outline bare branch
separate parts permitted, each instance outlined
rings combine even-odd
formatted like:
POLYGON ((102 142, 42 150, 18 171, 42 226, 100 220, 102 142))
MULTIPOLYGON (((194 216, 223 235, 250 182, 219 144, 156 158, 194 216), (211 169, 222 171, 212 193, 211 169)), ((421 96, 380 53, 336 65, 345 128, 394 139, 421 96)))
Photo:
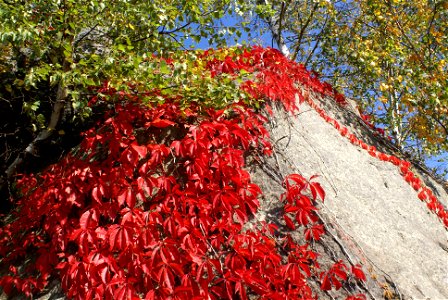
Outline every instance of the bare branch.
MULTIPOLYGON (((314 46, 312 50, 308 55, 304 63, 305 68, 307 66, 310 60, 314 54, 317 49, 317 48, 319 45, 323 35, 323 32, 326 28, 329 18, 328 15, 325 19, 325 21, 320 33, 319 33, 317 41, 316 41, 314 46)), ((296 51, 295 53, 297 53, 296 51)), ((298 49, 297 50, 298 52, 298 49)))
MULTIPOLYGON (((163 29, 158 32, 158 34, 165 35, 171 35, 191 25, 191 22, 187 22, 187 23, 181 26, 169 31, 166 31, 163 29)), ((143 41, 148 39, 154 36, 154 34, 150 34, 150 35, 133 40, 131 41, 134 43, 143 41)))
POLYGON ((314 13, 316 12, 318 7, 318 3, 316 3, 313 7, 313 8, 304 24, 301 27, 298 37, 298 39, 295 51, 297 51, 298 47, 300 47, 304 35, 307 28, 311 22, 312 18, 314 17, 314 13))

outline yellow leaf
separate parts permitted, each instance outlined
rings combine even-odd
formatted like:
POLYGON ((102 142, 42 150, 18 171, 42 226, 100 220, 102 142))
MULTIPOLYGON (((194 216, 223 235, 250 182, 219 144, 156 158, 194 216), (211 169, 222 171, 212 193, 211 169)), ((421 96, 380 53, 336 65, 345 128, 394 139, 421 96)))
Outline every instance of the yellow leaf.
POLYGON ((381 83, 380 85, 380 89, 381 91, 385 91, 389 89, 389 85, 385 84, 386 83, 381 83))

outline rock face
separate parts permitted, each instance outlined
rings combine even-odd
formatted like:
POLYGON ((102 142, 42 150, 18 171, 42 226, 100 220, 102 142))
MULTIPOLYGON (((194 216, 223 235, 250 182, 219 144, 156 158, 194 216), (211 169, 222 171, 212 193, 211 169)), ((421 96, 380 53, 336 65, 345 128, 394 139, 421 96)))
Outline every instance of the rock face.
MULTIPOLYGON (((308 178, 316 174, 327 194, 325 202, 321 207, 321 213, 327 229, 334 238, 340 242, 344 256, 361 263, 370 275, 370 280, 367 284, 368 294, 372 298, 423 299, 448 299, 448 260, 447 231, 434 213, 430 213, 425 203, 419 200, 417 193, 404 179, 395 165, 372 157, 368 152, 352 144, 307 104, 300 104, 300 112, 295 116, 287 116, 281 109, 276 109, 269 125, 276 154, 264 163, 264 167, 253 170, 255 182, 260 185, 265 195, 261 218, 273 220, 277 218, 271 202, 283 191, 278 179, 290 173, 298 173, 308 178)), ((314 94, 314 102, 323 108, 327 113, 360 139, 385 153, 399 156, 385 138, 375 134, 369 129, 351 106, 341 108, 330 99, 320 99, 314 94)), ((447 189, 428 175, 419 166, 415 165, 410 168, 420 177, 446 207, 448 200, 447 189)))

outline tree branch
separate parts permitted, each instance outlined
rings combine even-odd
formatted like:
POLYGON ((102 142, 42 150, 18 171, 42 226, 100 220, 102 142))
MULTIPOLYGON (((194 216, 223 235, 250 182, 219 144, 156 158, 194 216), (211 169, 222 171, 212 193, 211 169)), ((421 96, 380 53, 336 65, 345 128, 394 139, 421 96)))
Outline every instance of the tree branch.
POLYGON ((37 136, 27 147, 23 152, 19 154, 12 164, 7 168, 6 173, 5 171, 7 180, 11 179, 16 172, 18 167, 24 163, 24 159, 27 155, 31 155, 35 156, 38 151, 39 143, 46 140, 52 136, 61 118, 61 113, 65 107, 67 96, 67 88, 62 86, 61 83, 58 88, 56 100, 53 109, 48 127, 41 131, 37 136))
POLYGON ((316 3, 313 7, 313 8, 304 24, 301 27, 298 38, 297 38, 298 40, 296 46, 294 50, 295 54, 294 55, 294 60, 301 45, 303 37, 307 28, 309 25, 318 7, 318 3, 316 3))
POLYGON ((448 127, 441 121, 439 120, 441 119, 434 117, 436 116, 430 115, 429 116, 443 128, 445 132, 445 136, 446 134, 448 137, 448 127))
MULTIPOLYGON (((170 35, 179 31, 180 31, 185 28, 189 26, 193 22, 188 22, 183 25, 172 30, 168 31, 166 31, 163 29, 158 32, 158 34, 165 35, 170 35)), ((136 39, 132 40, 133 43, 140 42, 150 38, 153 37, 154 34, 150 34, 149 36, 143 37, 136 39)))
MULTIPOLYGON (((289 58, 290 54, 290 51, 283 38, 281 30, 282 30, 281 26, 281 22, 280 20, 282 12, 279 12, 281 13, 277 16, 270 17, 265 19, 266 24, 267 23, 272 34, 273 39, 276 43, 282 54, 289 58)), ((284 6, 284 2, 282 2, 282 11, 285 7, 284 6)), ((267 0, 265 0, 265 4, 269 4, 267 0)))
MULTIPOLYGON (((305 61, 304 64, 305 68, 307 66, 310 60, 313 56, 319 45, 323 35, 323 30, 327 29, 326 28, 329 17, 327 16, 324 23, 323 27, 320 32, 313 48, 311 52, 309 52, 308 56, 305 61)), ((298 51, 300 50, 296 49, 295 55, 296 56, 298 51)), ((295 59, 295 57, 294 56, 294 61, 295 59)))

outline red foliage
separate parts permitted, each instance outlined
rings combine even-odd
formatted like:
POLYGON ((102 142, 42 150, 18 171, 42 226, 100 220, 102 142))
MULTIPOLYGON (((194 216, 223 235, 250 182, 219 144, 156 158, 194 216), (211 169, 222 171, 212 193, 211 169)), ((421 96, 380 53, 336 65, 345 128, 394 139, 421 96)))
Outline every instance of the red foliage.
MULTIPOLYGON (((316 295, 309 282, 320 275, 322 279, 321 289, 340 288, 348 278, 346 265, 338 261, 329 271, 322 271, 309 242, 321 239, 324 229, 316 213, 318 199, 324 202, 325 192, 314 176, 308 180, 297 174, 286 176, 284 183, 286 190, 281 197, 284 201, 285 223, 290 230, 303 225, 305 244, 299 245, 288 236, 282 242, 274 235, 276 227, 266 223, 263 229, 243 230, 243 226, 257 212, 261 191, 245 169, 245 157, 250 151, 269 155, 271 148, 264 124, 267 120, 260 114, 240 103, 220 111, 192 106, 184 115, 175 99, 166 99, 165 103, 152 108, 141 104, 135 95, 115 91, 106 84, 98 90, 102 94, 115 94, 119 96, 115 106, 96 127, 84 133, 84 140, 74 152, 38 175, 25 175, 16 184, 23 196, 17 203, 12 222, 0 228, 0 267, 9 266, 9 273, 0 277, 0 285, 8 294, 14 289, 27 295, 43 289, 51 276, 59 277, 68 297, 76 299, 248 299, 249 294, 259 295, 261 299, 315 299, 316 295), (29 278, 16 270, 21 265, 29 278), (289 253, 285 262, 280 253, 289 253)), ((276 50, 254 48, 234 57, 210 61, 208 66, 215 77, 221 73, 236 74, 243 69, 256 74, 254 81, 240 85, 253 97, 280 101, 289 112, 297 110, 296 95, 306 100, 294 83, 300 82, 318 92, 335 97, 341 104, 346 100, 329 85, 322 83, 302 66, 289 61, 276 50)), ((362 271, 357 267, 352 271, 357 279, 362 280, 362 271)), ((100 97, 92 97, 90 104, 95 105, 100 97)), ((344 135, 348 134, 347 129, 341 129, 344 135)))
POLYGON ((366 281, 366 277, 360 265, 354 265, 356 266, 352 266, 352 272, 356 279, 357 279, 361 281, 366 281))
POLYGON ((346 270, 347 272, 347 267, 342 261, 338 261, 327 271, 322 273, 321 276, 321 289, 324 290, 329 290, 334 286, 338 291, 342 286, 342 282, 347 280, 348 276, 346 270))
MULTIPOLYGON (((284 202, 284 219, 288 229, 303 227, 305 245, 298 245, 288 236, 282 241, 275 237, 276 226, 267 223, 262 229, 242 231, 243 225, 257 212, 261 191, 245 170, 245 155, 250 152, 268 154, 272 151, 264 124, 266 119, 242 103, 226 108, 231 114, 211 109, 206 110, 193 106, 183 115, 175 99, 167 99, 164 104, 151 108, 140 104, 136 96, 114 91, 106 84, 98 90, 103 94, 118 94, 120 100, 97 127, 86 132, 79 148, 38 176, 28 175, 22 177, 17 185, 23 196, 19 201, 12 222, 0 228, 0 267, 8 266, 9 272, 1 277, 0 284, 7 294, 15 289, 27 295, 43 289, 51 276, 59 277, 68 297, 78 299, 248 299, 248 294, 257 294, 263 299, 312 299, 316 297, 308 281, 321 276, 321 290, 340 289, 348 277, 349 268, 339 260, 328 270, 321 270, 315 253, 311 249, 311 242, 320 240, 325 231, 316 213, 318 199, 324 202, 325 192, 319 183, 294 173, 284 179, 285 193, 280 197, 284 202), (288 253, 287 261, 283 261, 280 253, 288 253), (22 266, 27 276, 18 271, 18 266, 22 266)), ((418 193, 419 198, 448 225, 448 215, 433 193, 409 170, 410 164, 364 143, 328 115, 297 88, 296 81, 343 104, 346 100, 328 84, 322 83, 302 66, 289 61, 277 51, 270 49, 254 48, 222 60, 210 59, 208 65, 214 77, 224 73, 236 75, 241 69, 256 74, 253 81, 247 81, 240 86, 254 98, 266 98, 281 102, 289 112, 297 110, 296 95, 301 102, 306 100, 328 122, 353 143, 383 161, 388 161, 399 167, 404 177, 418 193)), ((357 264, 350 269, 355 279, 365 281, 365 275, 357 264)), ((346 299, 364 299, 364 295, 353 295, 346 299)), ((94 96, 89 103, 94 106, 99 98, 94 96)), ((212 55, 214 51, 208 51, 203 57, 212 55)))

